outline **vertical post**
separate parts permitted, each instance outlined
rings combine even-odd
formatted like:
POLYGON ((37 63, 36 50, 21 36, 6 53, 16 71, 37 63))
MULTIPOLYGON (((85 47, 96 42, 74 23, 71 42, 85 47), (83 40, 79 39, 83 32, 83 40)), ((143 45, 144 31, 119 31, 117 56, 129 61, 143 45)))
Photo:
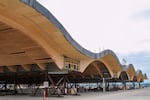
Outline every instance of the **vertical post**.
POLYGON ((105 78, 103 76, 103 92, 107 91, 106 90, 105 85, 105 78))
POLYGON ((48 95, 47 90, 49 85, 48 81, 44 81, 43 85, 44 87, 43 100, 46 100, 46 98, 48 95))
POLYGON ((139 88, 141 88, 141 85, 139 81, 139 88))
POLYGON ((108 92, 110 90, 109 87, 110 85, 108 80, 108 84, 107 88, 108 86, 108 92))
POLYGON ((45 81, 43 82, 44 90, 44 95, 42 96, 44 96, 43 100, 46 100, 46 98, 48 95, 48 89, 49 85, 48 78, 48 70, 46 70, 45 73, 45 81))
POLYGON ((127 82, 123 81, 123 86, 124 86, 123 90, 126 90, 126 83, 127 82))
POLYGON ((47 97, 48 95, 48 89, 49 85, 48 78, 48 70, 46 70, 45 73, 45 83, 46 81, 45 88, 45 93, 47 97))
POLYGON ((97 91, 99 91, 98 82, 98 78, 97 81, 97 91))
POLYGON ((44 88, 43 100, 46 100, 46 88, 44 88))
POLYGON ((133 89, 135 89, 135 82, 133 82, 133 89))
POLYGON ((125 90, 127 90, 127 85, 125 80, 125 90))
POLYGON ((67 93, 66 84, 66 76, 64 76, 64 88, 63 86, 64 90, 64 95, 68 94, 67 93))
POLYGON ((14 95, 18 94, 17 93, 17 89, 16 78, 16 73, 14 76, 14 95))
MULTIPOLYGON (((6 92, 7 91, 7 85, 7 81, 4 85, 5 90, 6 92)), ((6 93, 7 96, 7 92, 6 93)))

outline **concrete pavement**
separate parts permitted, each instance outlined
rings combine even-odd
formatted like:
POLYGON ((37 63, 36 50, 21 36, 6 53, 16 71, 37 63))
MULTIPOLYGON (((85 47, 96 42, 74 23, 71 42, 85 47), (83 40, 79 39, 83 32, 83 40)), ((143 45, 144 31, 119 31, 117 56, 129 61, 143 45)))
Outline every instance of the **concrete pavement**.
MULTIPOLYGON (((104 93, 100 92, 90 93, 84 93, 79 96, 72 96, 56 97, 47 97, 46 100, 150 100, 150 88, 146 88, 144 89, 128 90, 124 91, 108 92, 104 93)), ((42 97, 38 97, 22 96, 0 96, 0 100, 43 100, 43 98, 42 97)))

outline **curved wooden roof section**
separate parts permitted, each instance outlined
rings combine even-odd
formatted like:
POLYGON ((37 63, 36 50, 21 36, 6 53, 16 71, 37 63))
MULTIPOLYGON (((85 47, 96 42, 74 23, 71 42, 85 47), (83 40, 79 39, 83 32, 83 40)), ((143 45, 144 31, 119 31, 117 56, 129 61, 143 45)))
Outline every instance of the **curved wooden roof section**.
MULTIPOLYGON (((58 68, 51 67, 50 70, 62 70, 64 67, 64 57, 68 57, 80 61, 80 67, 79 71, 84 74, 89 73, 94 76, 95 72, 100 76, 103 77, 105 73, 109 73, 108 77, 115 77, 119 78, 119 76, 122 71, 121 65, 115 53, 110 50, 106 50, 99 53, 94 53, 87 50, 78 44, 69 34, 59 21, 45 8, 39 3, 35 0, 0 0, 0 37, 0 43, 2 44, 0 47, 0 71, 3 72, 9 70, 16 73, 20 65, 23 70, 29 71, 31 70, 33 66, 37 65, 40 70, 45 70, 48 65, 52 62, 54 66, 58 68), (89 70, 93 69, 93 71, 89 70)), ((135 73, 129 70, 128 74, 133 74, 135 73)))
POLYGON ((136 73, 138 83, 139 82, 143 82, 144 81, 144 77, 141 70, 137 70, 136 73))
POLYGON ((130 81, 134 81, 134 80, 136 76, 136 72, 134 67, 133 64, 129 64, 127 68, 127 71, 126 72, 128 73, 130 81))
POLYGON ((148 78, 146 73, 144 73, 143 76, 146 81, 148 78))

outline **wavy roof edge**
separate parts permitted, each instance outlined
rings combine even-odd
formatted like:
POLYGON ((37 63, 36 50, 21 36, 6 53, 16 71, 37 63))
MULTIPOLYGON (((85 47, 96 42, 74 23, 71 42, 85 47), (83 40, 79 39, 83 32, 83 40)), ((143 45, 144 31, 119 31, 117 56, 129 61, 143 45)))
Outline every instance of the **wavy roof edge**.
POLYGON ((94 53, 84 48, 78 43, 74 40, 63 26, 52 14, 52 13, 38 2, 39 1, 33 0, 21 0, 21 1, 30 6, 46 17, 50 21, 59 29, 66 39, 66 40, 70 42, 72 46, 74 46, 77 50, 83 54, 84 54, 92 58, 97 59, 98 59, 104 56, 105 55, 110 54, 114 56, 118 61, 119 65, 120 63, 117 56, 116 55, 113 51, 108 49, 98 53, 94 53))

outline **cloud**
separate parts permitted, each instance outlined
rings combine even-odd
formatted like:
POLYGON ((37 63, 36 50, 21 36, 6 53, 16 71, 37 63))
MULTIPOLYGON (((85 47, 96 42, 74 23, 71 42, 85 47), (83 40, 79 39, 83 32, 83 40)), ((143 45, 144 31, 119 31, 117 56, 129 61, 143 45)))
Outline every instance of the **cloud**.
POLYGON ((136 14, 135 13, 135 17, 139 18, 140 19, 146 20, 150 20, 150 8, 145 10, 144 10, 136 14))

